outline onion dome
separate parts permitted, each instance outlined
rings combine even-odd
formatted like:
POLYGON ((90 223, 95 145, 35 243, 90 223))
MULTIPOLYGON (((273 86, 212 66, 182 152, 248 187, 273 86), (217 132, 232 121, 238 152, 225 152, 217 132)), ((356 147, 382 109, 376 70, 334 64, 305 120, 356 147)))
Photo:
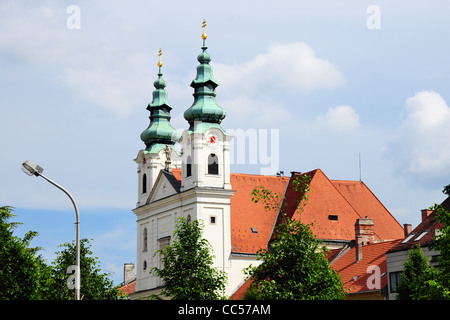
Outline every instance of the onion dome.
POLYGON ((196 78, 192 81, 191 86, 194 90, 194 101, 191 107, 185 111, 184 118, 188 121, 190 126, 189 130, 194 130, 194 122, 204 122, 214 124, 220 124, 223 119, 225 118, 226 114, 225 110, 216 103, 215 96, 216 96, 215 89, 218 85, 218 84, 214 78, 212 68, 209 64, 211 60, 211 57, 206 50, 205 41, 207 37, 205 31, 206 22, 204 20, 202 25, 203 29, 202 37, 203 41, 202 52, 197 58, 200 64, 197 68, 197 73, 196 78))
POLYGON ((146 147, 145 151, 148 153, 156 153, 163 149, 167 145, 174 145, 177 140, 178 140, 179 136, 178 132, 174 129, 170 123, 171 116, 170 115, 171 107, 168 101, 168 96, 166 90, 165 92, 166 82, 162 78, 161 66, 163 65, 161 59, 161 48, 159 51, 159 60, 158 64, 159 70, 158 77, 153 84, 155 88, 153 92, 153 97, 152 102, 148 104, 147 108, 150 112, 150 122, 149 127, 142 132, 140 136, 141 140, 145 143, 146 147))

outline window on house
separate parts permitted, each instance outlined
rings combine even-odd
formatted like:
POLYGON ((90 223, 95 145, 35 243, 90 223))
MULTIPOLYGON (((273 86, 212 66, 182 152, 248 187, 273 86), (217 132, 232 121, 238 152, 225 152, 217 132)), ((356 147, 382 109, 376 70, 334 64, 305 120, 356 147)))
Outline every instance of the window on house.
POLYGON ((143 194, 147 193, 147 178, 146 174, 143 174, 142 183, 142 192, 143 194))
POLYGON ((210 216, 210 224, 216 224, 216 217, 214 216, 210 216))
MULTIPOLYGON (((163 250, 165 247, 170 245, 170 236, 166 237, 165 237, 158 240, 160 250, 163 250)), ((164 264, 162 259, 162 255, 160 253, 159 258, 159 269, 163 269, 164 268, 164 264)), ((163 282, 162 278, 159 278, 158 283, 159 281, 159 285, 164 285, 164 280, 163 282)))
POLYGON ((402 244, 406 243, 413 238, 416 234, 417 233, 412 233, 400 243, 402 243, 402 244))
POLYGON ((418 241, 420 240, 427 234, 429 230, 427 230, 423 232, 413 241, 418 241))
POLYGON ((186 168, 186 177, 188 177, 192 176, 192 160, 190 156, 187 157, 186 168))
POLYGON ((147 251, 148 235, 147 228, 144 228, 143 233, 143 251, 147 251))
POLYGON ((217 155, 213 154, 210 154, 208 157, 208 174, 214 175, 218 175, 219 171, 218 163, 218 159, 217 155))
POLYGON ((401 276, 401 272, 391 272, 393 273, 389 273, 390 291, 392 293, 396 293, 397 291, 397 286, 400 280, 401 276))
POLYGON ((329 220, 336 221, 338 220, 338 215, 329 215, 328 218, 329 220))

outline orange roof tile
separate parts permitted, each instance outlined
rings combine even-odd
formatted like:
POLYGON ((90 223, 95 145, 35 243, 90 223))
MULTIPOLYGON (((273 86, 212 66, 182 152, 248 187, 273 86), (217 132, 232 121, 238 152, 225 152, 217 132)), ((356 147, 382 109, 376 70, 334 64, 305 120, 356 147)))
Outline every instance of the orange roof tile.
POLYGON ((231 295, 229 299, 232 300, 242 300, 244 297, 252 282, 252 280, 253 279, 249 278, 231 295))
POLYGON ((260 248, 265 248, 269 240, 277 214, 277 210, 266 212, 262 203, 254 203, 252 200, 252 190, 257 186, 261 185, 283 195, 289 179, 288 177, 267 176, 244 174, 231 174, 230 180, 233 190, 237 190, 231 198, 231 244, 232 252, 247 253, 256 253, 260 248), (252 233, 252 228, 256 228, 257 233, 252 233))
MULTIPOLYGON (((269 188, 274 192, 277 192, 283 195, 289 180, 288 177, 269 176, 248 174, 231 173, 230 178, 231 185, 235 193, 231 198, 230 222, 231 232, 231 244, 232 252, 239 253, 256 253, 260 248, 265 248, 269 240, 277 214, 276 210, 266 212, 262 203, 254 203, 252 200, 252 192, 255 187, 262 186, 269 188), (252 232, 252 228, 256 228, 257 233, 252 232)), ((181 169, 172 169, 172 173, 181 184, 181 169)))
MULTIPOLYGON (((355 235, 354 225, 356 220, 367 216, 373 220, 375 225, 375 240, 387 240, 398 239, 403 236, 403 228, 398 222, 367 187, 363 182, 357 181, 346 181, 330 180, 319 168, 304 174, 312 176, 311 177, 309 198, 301 213, 295 213, 298 200, 302 194, 294 190, 292 183, 289 184, 284 205, 285 213, 292 218, 299 219, 305 224, 309 224, 314 223, 312 229, 317 238, 327 240, 353 240, 355 235), (329 217, 335 215, 334 219, 329 217)), ((299 173, 294 173, 294 177, 299 175, 299 173)))
MULTIPOLYGON (((308 202, 301 214, 302 223, 309 224, 314 223, 312 230, 319 239, 330 240, 353 240, 355 236, 354 226, 356 219, 368 216, 375 223, 375 240, 389 240, 402 238, 404 233, 403 228, 364 183, 359 181, 349 181, 329 180, 320 168, 304 174, 312 176, 310 185, 311 189, 308 202), (339 220, 330 220, 329 215, 337 215, 339 220)), ((232 189, 236 191, 231 198, 231 244, 232 252, 239 253, 255 253, 260 249, 266 247, 278 215, 277 210, 266 212, 262 203, 253 203, 252 198, 252 190, 259 185, 285 196, 283 207, 285 213, 292 217, 297 209, 297 201, 300 195, 293 188, 292 181, 289 177, 267 176, 260 175, 231 173, 230 178, 232 189), (253 233, 252 228, 256 228, 257 233, 253 233)), ((172 173, 181 184, 181 169, 173 169, 172 173)), ((292 177, 301 174, 294 172, 292 177)))
POLYGON ((135 291, 136 280, 133 280, 133 281, 119 288, 119 290, 120 292, 128 295, 134 293, 135 291))
MULTIPOLYGON (((392 248, 402 240, 393 240, 377 243, 368 244, 362 247, 362 259, 356 263, 356 246, 352 247, 333 262, 331 266, 341 275, 342 282, 347 293, 353 293, 371 291, 377 291, 381 289, 386 285, 388 281, 386 259, 386 252, 392 248), (368 268, 372 266, 378 266, 380 269, 380 287, 370 288, 367 285, 369 278, 375 274, 368 268)), ((374 281, 369 281, 369 284, 374 284, 374 281)))
POLYGON ((348 201, 358 214, 362 217, 366 216, 372 219, 375 226, 375 239, 390 240, 399 239, 404 236, 404 232, 403 227, 392 215, 368 187, 361 181, 352 181, 330 180, 333 184, 348 201))
POLYGON ((181 180, 182 178, 181 173, 181 169, 172 169, 172 171, 171 169, 172 173, 176 179, 177 180, 178 180, 181 185, 181 180))
MULTIPOLYGON (((403 241, 390 250, 390 252, 400 251, 403 250, 407 250, 417 245, 424 247, 428 246, 435 238, 435 230, 438 230, 444 227, 444 224, 440 223, 436 220, 436 210, 429 215, 424 219, 421 222, 409 235, 402 244, 403 241)), ((441 203, 448 211, 450 208, 450 196, 441 203)))

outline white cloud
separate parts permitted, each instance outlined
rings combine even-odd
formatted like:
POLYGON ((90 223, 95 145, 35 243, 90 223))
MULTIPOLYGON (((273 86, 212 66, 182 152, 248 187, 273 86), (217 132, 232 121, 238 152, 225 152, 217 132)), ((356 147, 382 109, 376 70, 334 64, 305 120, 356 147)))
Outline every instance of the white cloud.
MULTIPOLYGON (((137 50, 131 50, 122 42, 128 40, 126 31, 116 34, 117 38, 122 37, 126 39, 121 41, 112 41, 101 32, 101 28, 92 28, 87 31, 83 23, 81 30, 68 30, 65 21, 69 15, 65 12, 67 5, 61 4, 49 6, 29 5, 20 5, 16 3, 0 6, 8 15, 4 14, 0 20, 0 29, 11 31, 3 33, 0 37, 0 62, 13 58, 12 63, 26 65, 30 68, 40 72, 50 79, 55 79, 68 87, 73 94, 98 107, 103 108, 117 115, 127 115, 132 111, 142 106, 142 101, 151 98, 152 83, 157 73, 157 51, 147 52, 141 47, 137 50), (154 75, 149 79, 149 73, 154 75)), ((86 19, 92 13, 84 6, 82 10, 82 19, 86 19)), ((102 11, 101 6, 89 8, 93 11, 102 11)))
POLYGON ((343 76, 340 72, 337 67, 327 60, 317 57, 314 51, 308 44, 301 42, 296 42, 292 43, 275 43, 270 45, 267 53, 260 54, 256 56, 251 60, 232 65, 227 65, 218 63, 214 63, 215 72, 219 75, 218 80, 222 85, 224 91, 230 92, 245 92, 249 94, 257 93, 261 95, 267 92, 273 92, 277 90, 282 90, 282 92, 308 92, 316 89, 327 88, 331 88, 342 85, 345 81, 343 76))
POLYGON ((407 98, 405 107, 406 114, 401 124, 397 130, 395 137, 388 146, 388 153, 394 158, 398 170, 412 175, 423 181, 431 181, 450 177, 450 109, 441 95, 433 90, 417 92, 413 97, 407 98))
POLYGON ((279 126, 287 121, 292 116, 288 110, 286 109, 281 101, 274 102, 270 101, 263 101, 257 98, 254 98, 244 94, 241 94, 229 100, 224 100, 220 103, 225 109, 227 113, 227 117, 233 125, 237 125, 245 128, 252 127, 264 127, 279 126))
POLYGON ((327 60, 317 57, 314 51, 308 44, 301 42, 291 43, 274 43, 270 45, 266 53, 259 54, 248 60, 234 64, 223 64, 213 60, 214 74, 220 85, 218 89, 218 103, 227 110, 227 114, 233 119, 233 123, 242 124, 249 126, 261 126, 280 125, 293 116, 285 104, 287 100, 283 97, 292 94, 296 95, 308 93, 314 90, 332 88, 342 85, 345 81, 337 67, 327 60))
MULTIPOLYGON (((143 71, 143 66, 149 65, 149 63, 152 59, 149 54, 139 53, 134 54, 128 54, 124 59, 118 59, 114 54, 114 58, 100 59, 97 55, 94 60, 82 67, 66 68, 63 73, 62 79, 73 91, 77 92, 90 102, 107 109, 119 115, 128 114, 137 108, 142 108, 142 103, 143 99, 150 99, 152 87, 151 85, 152 81, 148 79, 148 72, 143 71)), ((156 79, 156 67, 154 79, 156 79)))
POLYGON ((321 127, 326 127, 334 130, 343 131, 352 130, 356 129, 359 125, 359 116, 356 112, 351 106, 345 105, 341 105, 333 108, 329 108, 327 112, 324 116, 320 116, 316 118, 316 124, 321 127))

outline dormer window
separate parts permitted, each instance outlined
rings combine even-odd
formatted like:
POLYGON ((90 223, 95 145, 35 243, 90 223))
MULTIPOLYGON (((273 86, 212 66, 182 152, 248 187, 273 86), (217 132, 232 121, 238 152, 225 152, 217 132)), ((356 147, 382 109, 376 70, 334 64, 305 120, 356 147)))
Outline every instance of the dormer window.
POLYGON ((219 174, 218 159, 217 155, 216 155, 212 153, 208 157, 208 174, 214 175, 218 175, 219 174))

